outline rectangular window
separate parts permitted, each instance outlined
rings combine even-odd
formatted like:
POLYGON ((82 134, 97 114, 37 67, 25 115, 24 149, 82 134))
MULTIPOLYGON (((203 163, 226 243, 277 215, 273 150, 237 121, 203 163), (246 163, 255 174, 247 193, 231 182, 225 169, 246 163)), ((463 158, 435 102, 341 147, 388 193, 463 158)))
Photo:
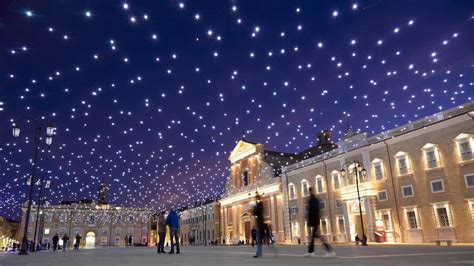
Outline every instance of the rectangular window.
POLYGON ((400 175, 403 175, 408 173, 407 159, 404 156, 403 158, 399 158, 398 161, 399 171, 400 175))
POLYGON ((243 182, 243 186, 247 186, 249 182, 248 181, 248 171, 244 171, 242 176, 243 182))
POLYGON ((444 207, 438 207, 440 208, 436 208, 437 215, 438 217, 438 221, 439 227, 449 227, 450 225, 448 214, 448 212, 446 208, 444 207))
POLYGON ((379 191, 378 194, 378 200, 381 201, 386 201, 388 199, 387 195, 387 191, 385 190, 381 190, 383 191, 379 191))
POLYGON ((380 163, 374 165, 374 171, 375 179, 378 180, 382 180, 384 178, 383 175, 383 171, 382 164, 380 163))
POLYGON ((61 223, 65 223, 67 220, 67 214, 64 214, 64 213, 60 215, 59 220, 61 223))
POLYGON ((412 229, 417 229, 418 227, 417 219, 416 214, 414 210, 410 211, 407 211, 406 214, 409 228, 412 229))
POLYGON ((339 175, 337 174, 333 174, 332 176, 334 189, 339 189, 340 187, 339 179, 339 175))
POLYGON ((128 221, 129 223, 133 223, 134 221, 134 216, 133 215, 129 215, 128 217, 128 221))
POLYGON ((128 227, 128 232, 129 236, 131 234, 133 234, 134 230, 134 229, 135 228, 131 227, 129 229, 128 227))
POLYGON ((434 168, 435 168, 439 165, 438 164, 436 156, 435 150, 430 150, 425 152, 426 156, 426 159, 427 165, 429 169, 434 168))
POLYGON ((297 206, 292 206, 290 209, 290 214, 293 215, 298 213, 298 209, 297 206))
POLYGON ((107 245, 107 237, 101 237, 101 245, 107 245))
POLYGON ((338 231, 340 234, 345 233, 345 227, 344 218, 342 217, 338 217, 340 218, 337 218, 338 227, 338 231))
POLYGON ((75 222, 78 223, 80 223, 82 220, 81 214, 77 214, 75 218, 75 222))
POLYGON ((328 234, 328 226, 327 221, 326 219, 322 219, 321 222, 321 233, 324 235, 328 234))
POLYGON ((443 180, 433 180, 429 182, 431 183, 431 189, 432 193, 435 193, 444 192, 444 187, 443 180))
POLYGON ((319 206, 320 204, 320 210, 325 210, 326 208, 326 202, 324 201, 320 201, 319 206))
POLYGON ((94 225, 95 223, 95 215, 90 215, 88 221, 88 222, 90 225, 94 225))
POLYGON ((115 237, 115 245, 120 245, 120 239, 122 238, 118 237, 115 237))
POLYGON ((472 152, 471 145, 469 140, 459 143, 459 147, 461 156, 461 160, 464 161, 471 160, 472 158, 472 152))
POLYGON ((336 199, 335 202, 336 208, 342 208, 343 204, 341 199, 336 199))
POLYGON ((391 231, 392 229, 391 221, 390 219, 390 215, 386 213, 382 215, 382 219, 384 226, 385 230, 387 231, 391 231))
POLYGON ((103 228, 101 229, 101 233, 104 237, 105 236, 108 234, 108 228, 103 228))
POLYGON ((466 185, 467 188, 471 188, 474 187, 474 174, 469 174, 464 176, 466 185))
POLYGON ((45 228, 44 231, 44 235, 49 235, 50 231, 50 229, 49 228, 45 228))
POLYGON ((319 193, 323 193, 324 191, 323 182, 322 178, 318 178, 316 181, 317 191, 319 193))
POLYGON ((120 235, 121 233, 121 228, 115 228, 115 233, 116 235, 120 235))
POLYGON ((413 187, 412 185, 408 185, 406 186, 402 186, 402 191, 403 197, 412 197, 414 195, 413 191, 413 187))

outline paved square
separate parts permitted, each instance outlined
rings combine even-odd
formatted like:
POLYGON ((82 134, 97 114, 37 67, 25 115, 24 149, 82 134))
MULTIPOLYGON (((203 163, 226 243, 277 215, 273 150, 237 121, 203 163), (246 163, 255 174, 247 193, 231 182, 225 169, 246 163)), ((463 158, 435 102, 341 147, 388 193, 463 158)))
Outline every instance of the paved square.
POLYGON ((474 247, 456 246, 451 247, 421 246, 389 246, 385 245, 381 246, 358 247, 346 245, 342 246, 334 246, 338 256, 329 258, 322 257, 322 251, 318 246, 316 257, 306 258, 301 255, 306 251, 306 246, 278 246, 278 256, 274 255, 265 248, 263 258, 256 259, 252 258, 255 250, 251 246, 193 247, 184 247, 180 255, 157 254, 155 249, 142 247, 124 248, 103 248, 75 251, 59 252, 44 251, 25 256, 19 256, 15 254, 3 254, 0 258, 0 265, 94 265, 226 265, 289 265, 293 266, 300 265, 419 265, 474 265, 474 247))

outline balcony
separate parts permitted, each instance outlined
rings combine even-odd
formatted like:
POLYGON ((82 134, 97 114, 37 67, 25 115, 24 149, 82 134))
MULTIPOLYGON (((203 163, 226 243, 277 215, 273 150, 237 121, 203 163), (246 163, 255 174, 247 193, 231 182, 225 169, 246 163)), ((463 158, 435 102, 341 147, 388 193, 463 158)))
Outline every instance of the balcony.
MULTIPOLYGON (((354 183, 354 185, 348 185, 341 188, 341 198, 344 200, 350 200, 357 199, 357 187, 354 183)), ((375 196, 377 193, 373 186, 372 182, 360 182, 359 185, 359 189, 360 197, 373 196, 375 196)))

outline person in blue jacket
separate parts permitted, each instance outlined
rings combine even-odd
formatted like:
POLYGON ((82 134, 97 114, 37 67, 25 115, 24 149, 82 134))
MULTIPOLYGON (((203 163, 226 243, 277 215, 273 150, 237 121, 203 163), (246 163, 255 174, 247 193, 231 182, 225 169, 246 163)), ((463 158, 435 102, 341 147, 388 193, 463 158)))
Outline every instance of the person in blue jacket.
POLYGON ((175 254, 174 251, 174 247, 176 244, 176 254, 180 254, 179 237, 179 231, 180 227, 179 222, 179 217, 177 213, 172 209, 171 209, 167 217, 166 221, 166 225, 168 225, 170 230, 171 248, 170 252, 167 254, 175 254))

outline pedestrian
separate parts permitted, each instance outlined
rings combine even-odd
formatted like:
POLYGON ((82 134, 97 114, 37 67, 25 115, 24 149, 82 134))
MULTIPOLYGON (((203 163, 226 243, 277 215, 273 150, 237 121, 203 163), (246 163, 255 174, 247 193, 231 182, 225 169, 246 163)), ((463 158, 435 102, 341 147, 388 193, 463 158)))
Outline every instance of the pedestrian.
POLYGON ((53 251, 56 251, 58 247, 59 237, 57 233, 56 233, 52 240, 53 242, 53 251))
POLYGON ((79 234, 76 234, 75 240, 76 240, 75 246, 75 250, 79 250, 80 244, 80 242, 82 238, 79 234))
POLYGON ((323 244, 326 251, 325 256, 335 256, 335 253, 332 247, 327 243, 325 239, 321 237, 319 225, 320 225, 320 203, 318 199, 314 194, 312 188, 309 188, 309 192, 310 196, 308 202, 308 206, 309 208, 307 216, 307 220, 308 224, 312 229, 312 233, 310 243, 308 247, 308 253, 305 254, 306 257, 314 257, 314 239, 318 237, 323 244))
POLYGON ((66 251, 67 245, 69 238, 67 235, 68 234, 64 234, 63 238, 62 236, 63 244, 63 252, 66 251))
POLYGON ((128 244, 131 248, 132 244, 132 235, 130 235, 128 239, 128 244))
POLYGON ((164 249, 164 245, 166 234, 166 225, 165 212, 163 211, 162 210, 158 216, 157 225, 157 230, 159 238, 159 242, 157 246, 157 253, 165 253, 164 249))
POLYGON ((129 239, 127 234, 125 237, 125 245, 128 246, 129 239))
POLYGON ((50 243, 48 241, 47 248, 49 251, 50 249, 50 243))
POLYGON ((171 209, 166 219, 166 225, 168 225, 170 230, 171 249, 169 253, 167 254, 175 254, 174 251, 174 247, 176 244, 176 254, 180 254, 179 235, 179 231, 180 227, 179 222, 179 218, 176 212, 172 209, 171 209))
POLYGON ((251 246, 254 247, 257 240, 256 241, 257 237, 257 230, 254 225, 251 230, 251 238, 252 238, 251 242, 251 246))
MULTIPOLYGON (((257 244, 256 253, 253 257, 253 258, 257 258, 262 257, 262 240, 264 237, 265 226, 264 219, 264 211, 263 204, 260 198, 259 194, 257 194, 255 200, 256 198, 256 205, 253 210, 253 214, 256 218, 257 224, 257 244)), ((276 256, 277 252, 273 245, 271 246, 270 246, 272 250, 276 256)))

